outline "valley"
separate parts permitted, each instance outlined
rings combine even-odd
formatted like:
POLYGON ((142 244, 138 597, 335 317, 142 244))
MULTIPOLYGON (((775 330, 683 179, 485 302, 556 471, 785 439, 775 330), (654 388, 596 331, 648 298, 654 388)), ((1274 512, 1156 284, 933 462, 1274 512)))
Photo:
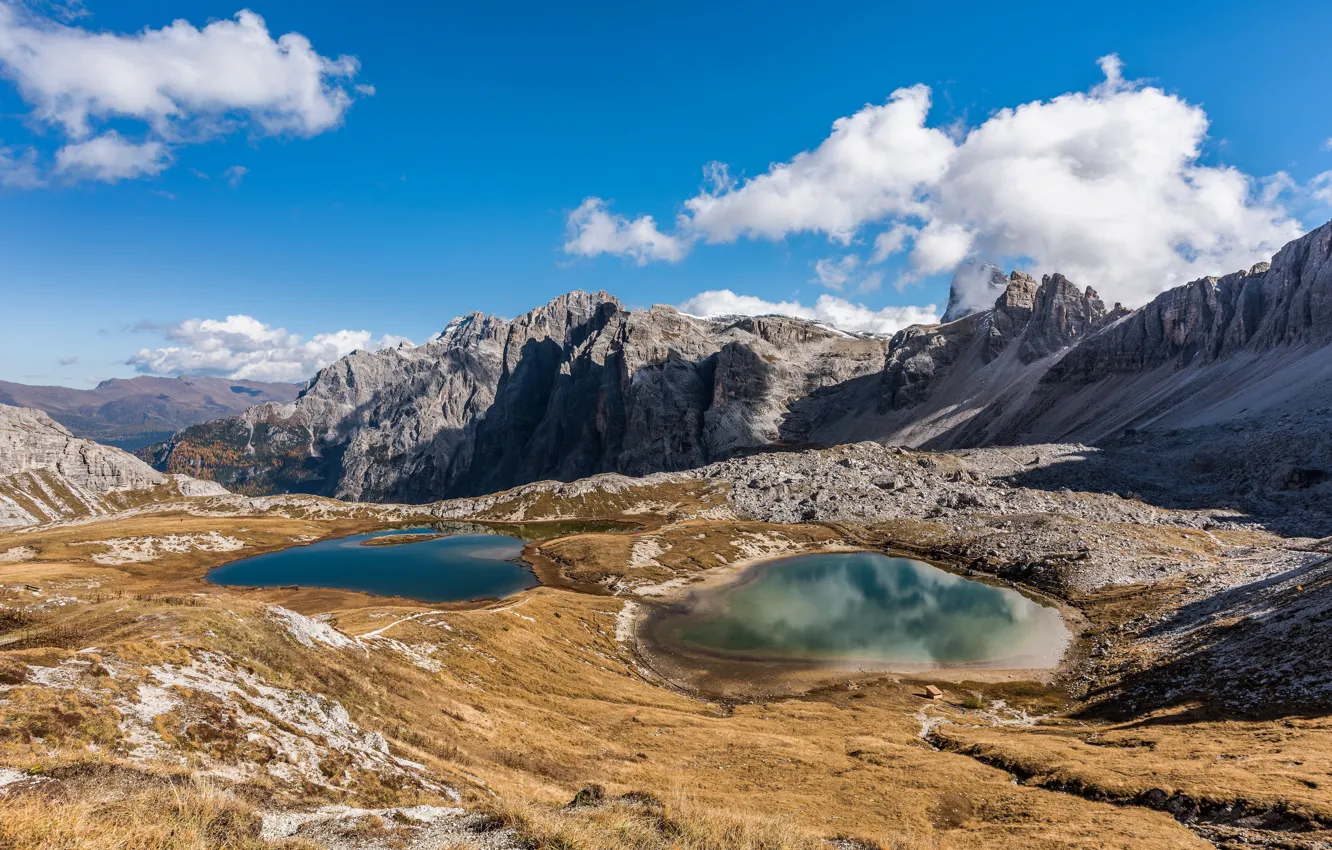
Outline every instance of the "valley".
POLYGON ((1053 474, 1074 454, 1070 447, 1043 446, 947 454, 863 445, 747 457, 690 472, 532 484, 488 497, 410 505, 349 503, 309 496, 206 496, 146 505, 106 518, 33 526, 0 535, 7 617, 1 759, 13 772, 0 806, 0 832, 16 847, 50 846, 87 830, 176 835, 177 846, 209 846, 224 829, 230 846, 413 847, 1044 847, 1321 846, 1332 809, 1324 707, 1331 682, 1317 625, 1329 605, 1326 541, 1272 533, 1234 511, 1164 508, 1110 493, 1007 483, 1016 472, 1053 474), (636 648, 636 623, 671 594, 772 557, 850 547, 904 553, 1036 590, 1065 607, 1076 640, 1058 668, 1042 675, 988 676, 968 669, 808 676, 786 691, 712 696, 661 676, 636 648), (204 580, 214 566, 297 543, 463 519, 477 522, 622 521, 616 530, 559 528, 525 550, 546 585, 495 602, 430 604, 316 587, 230 588, 204 580), (178 802, 164 812, 144 806, 168 787, 178 802), (927 682, 943 690, 941 701, 923 697, 927 682))
POLYGON ((0 184, 5 260, 0 295, 0 850, 1332 850, 1332 112, 1326 103, 1332 4, 660 4, 0 1, 0 184))
POLYGON ((992 276, 993 307, 881 339, 787 317, 697 319, 667 307, 628 311, 607 294, 571 293, 514 320, 464 316, 427 345, 352 353, 320 372, 297 399, 186 428, 137 456, 77 437, 40 411, 0 406, 0 844, 7 847, 370 848, 762 848, 1327 847, 1332 840, 1332 676, 1325 624, 1332 613, 1332 385, 1321 368, 1332 325, 1332 225, 1323 226, 1247 273, 1186 284, 1131 312, 1059 277, 992 276))

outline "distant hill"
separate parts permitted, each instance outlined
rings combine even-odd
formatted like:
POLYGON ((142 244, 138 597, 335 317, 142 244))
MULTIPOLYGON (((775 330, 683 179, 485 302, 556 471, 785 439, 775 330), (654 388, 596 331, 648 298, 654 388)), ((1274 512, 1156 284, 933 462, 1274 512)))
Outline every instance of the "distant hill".
POLYGON ((295 399, 300 389, 299 385, 209 377, 187 377, 175 378, 140 376, 130 379, 110 379, 89 390, 55 386, 36 386, 0 381, 0 403, 42 410, 77 436, 131 451, 165 439, 178 430, 218 418, 233 416, 253 405, 268 402, 288 402, 295 399))

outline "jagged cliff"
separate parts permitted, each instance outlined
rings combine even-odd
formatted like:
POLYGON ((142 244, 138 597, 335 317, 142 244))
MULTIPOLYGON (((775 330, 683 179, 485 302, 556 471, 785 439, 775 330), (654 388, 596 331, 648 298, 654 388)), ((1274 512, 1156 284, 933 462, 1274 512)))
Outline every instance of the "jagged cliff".
POLYGON ((891 342, 884 369, 876 379, 831 388, 798 404, 784 427, 785 439, 830 444, 868 439, 938 448, 1041 442, 1098 442, 1132 429, 1197 427, 1260 414, 1320 407, 1332 402, 1332 222, 1287 245, 1268 263, 1220 278, 1207 278, 1170 290, 1134 312, 1117 305, 1108 311, 1092 288, 1081 289, 1057 273, 1040 281, 1014 271, 992 308, 941 325, 903 329, 891 342))
POLYGON ((600 472, 645 473, 689 468, 779 440, 779 427, 792 401, 818 389, 879 371, 887 346, 882 339, 854 337, 807 321, 778 317, 702 320, 663 306, 628 312, 609 294, 573 292, 510 321, 476 314, 456 320, 437 338, 419 347, 349 355, 318 374, 295 403, 260 405, 235 418, 188 428, 150 454, 158 469, 207 475, 245 492, 305 491, 363 500, 424 501, 445 496, 480 494, 543 478, 570 480, 600 472))
POLYGON ((906 328, 887 343, 787 317, 699 319, 663 306, 628 312, 609 294, 572 292, 511 321, 475 314, 453 321, 439 337, 420 347, 349 355, 318 374, 295 403, 259 405, 238 417, 188 428, 149 454, 158 469, 211 477, 245 492, 301 491, 365 500, 419 501, 485 493, 545 478, 569 480, 601 472, 644 473, 691 468, 770 444, 835 444, 866 440, 939 448, 1038 442, 1097 442, 1132 429, 1192 427, 1332 399, 1332 228, 1331 223, 1288 245, 1268 265, 1171 289, 1137 311, 1107 307, 1094 290, 1054 273, 1038 280, 1018 270, 1003 278, 993 266, 975 264, 958 273, 946 323, 906 328), (987 309, 975 311, 976 298, 993 296, 987 309))
POLYGON ((164 475, 126 452, 76 437, 42 411, 0 404, 0 526, 25 525, 106 513, 139 503, 180 496, 226 494, 226 490, 217 484, 181 476, 164 475))

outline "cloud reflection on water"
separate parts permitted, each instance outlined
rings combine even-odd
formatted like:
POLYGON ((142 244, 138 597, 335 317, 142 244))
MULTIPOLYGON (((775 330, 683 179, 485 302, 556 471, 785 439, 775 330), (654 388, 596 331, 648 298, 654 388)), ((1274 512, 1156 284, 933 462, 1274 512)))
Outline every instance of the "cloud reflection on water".
POLYGON ((722 589, 700 600, 679 634, 688 643, 711 649, 741 653, 852 658, 926 665, 1014 661, 1033 666, 1054 664, 1067 644, 1067 632, 1057 611, 1040 605, 1007 588, 995 587, 954 575, 924 563, 865 552, 802 556, 773 563, 752 581, 722 589))

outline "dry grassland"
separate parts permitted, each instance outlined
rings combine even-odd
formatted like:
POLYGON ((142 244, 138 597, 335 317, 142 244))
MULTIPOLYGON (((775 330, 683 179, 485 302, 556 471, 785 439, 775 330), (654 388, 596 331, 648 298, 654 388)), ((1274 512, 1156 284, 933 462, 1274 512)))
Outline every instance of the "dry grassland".
MULTIPOLYGON (((261 839, 259 814, 337 802, 366 807, 454 803, 438 786, 457 788, 464 805, 518 831, 532 847, 662 850, 827 848, 831 846, 897 848, 1184 848, 1210 845, 1143 797, 1153 790, 1324 820, 1332 818, 1332 748, 1325 719, 1230 722, 1175 713, 1113 723, 1082 717, 1064 690, 1030 683, 941 681, 948 698, 939 704, 921 698, 923 678, 833 684, 801 696, 733 705, 701 700, 656 684, 616 633, 624 599, 543 586, 495 604, 439 606, 315 589, 242 591, 208 585, 202 576, 219 563, 304 540, 371 530, 374 521, 195 516, 168 513, 0 535, 0 551, 28 546, 33 559, 0 565, 5 620, 0 627, 0 766, 29 774, 0 797, 0 848, 252 848, 309 846, 261 839), (382 766, 274 711, 236 707, 268 688, 337 702, 361 735, 382 735, 391 759, 422 767, 382 766), (215 533, 243 544, 236 550, 166 552, 151 560, 100 564, 115 548, 99 541, 215 533), (283 735, 310 741, 320 755, 315 773, 281 775, 283 735), (303 641, 269 606, 277 603, 351 637, 303 641), (231 700, 165 676, 205 668, 241 682, 231 700), (1047 722, 1015 722, 1022 710, 1047 722), (161 711, 141 711, 151 696, 161 711)), ((572 584, 629 589, 689 582, 753 558, 861 539, 863 530, 740 522, 730 518, 675 520, 725 505, 720 493, 696 481, 664 484, 648 493, 577 496, 564 503, 523 503, 526 517, 618 518, 642 524, 635 533, 576 535, 545 543, 540 552, 572 584)), ((925 548, 945 532, 921 521, 874 528, 878 540, 925 548)), ((1093 632, 1132 613, 1126 607, 1092 609, 1093 632)), ((512 502, 488 508, 482 519, 516 519, 512 502)))

